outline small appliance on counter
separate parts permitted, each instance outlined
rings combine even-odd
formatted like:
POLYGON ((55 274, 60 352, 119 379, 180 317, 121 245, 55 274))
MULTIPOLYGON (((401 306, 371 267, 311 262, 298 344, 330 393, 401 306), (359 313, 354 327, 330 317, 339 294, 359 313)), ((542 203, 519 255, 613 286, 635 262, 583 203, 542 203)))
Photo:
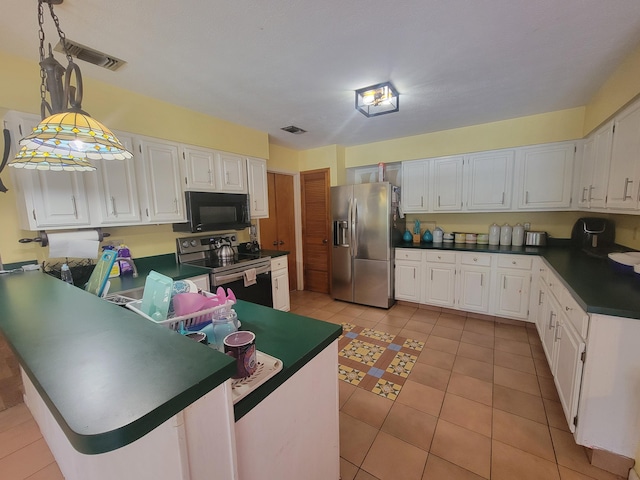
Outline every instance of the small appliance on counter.
POLYGON ((541 231, 525 231, 525 246, 547 246, 547 232, 541 231))
POLYGON ((608 254, 615 250, 614 244, 615 236, 615 226, 612 221, 602 218, 598 218, 584 217, 577 220, 573 227, 571 239, 574 246, 593 256, 605 258, 608 254))

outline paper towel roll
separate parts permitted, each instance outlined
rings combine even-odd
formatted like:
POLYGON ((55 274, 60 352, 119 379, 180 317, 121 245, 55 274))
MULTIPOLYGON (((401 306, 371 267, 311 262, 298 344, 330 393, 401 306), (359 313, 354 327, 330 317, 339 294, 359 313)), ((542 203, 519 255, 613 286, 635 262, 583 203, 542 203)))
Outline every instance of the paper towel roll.
POLYGON ((97 258, 99 253, 99 235, 97 230, 82 230, 84 231, 53 233, 47 233, 49 245, 49 258, 97 258))

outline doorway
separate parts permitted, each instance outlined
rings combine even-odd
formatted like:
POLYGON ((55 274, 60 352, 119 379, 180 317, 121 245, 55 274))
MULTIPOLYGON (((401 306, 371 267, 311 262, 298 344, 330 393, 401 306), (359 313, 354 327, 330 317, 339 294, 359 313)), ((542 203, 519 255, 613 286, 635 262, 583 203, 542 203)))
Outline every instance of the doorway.
POLYGON ((330 226, 330 169, 320 169, 305 172, 301 172, 302 233, 304 286, 305 290, 323 293, 329 293, 330 285, 330 252, 329 248, 330 226))
POLYGON ((297 290, 297 272, 296 263, 297 251, 295 237, 294 185, 294 177, 290 175, 267 172, 267 179, 269 206, 269 218, 259 219, 260 237, 263 248, 267 249, 288 251, 288 273, 290 290, 297 290))

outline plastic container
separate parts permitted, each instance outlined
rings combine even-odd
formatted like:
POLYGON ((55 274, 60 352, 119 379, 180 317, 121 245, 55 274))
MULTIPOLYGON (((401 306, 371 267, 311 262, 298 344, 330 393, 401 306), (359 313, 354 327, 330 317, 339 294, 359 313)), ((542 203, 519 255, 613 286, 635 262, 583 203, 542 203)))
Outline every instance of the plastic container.
POLYGON ((476 244, 477 242, 477 234, 473 233, 467 233, 465 239, 465 243, 468 244, 476 244))
POLYGON ((61 278, 63 281, 72 285, 74 284, 72 274, 67 264, 65 263, 64 263, 61 268, 61 278))
POLYGON ((454 242, 457 243, 465 243, 466 241, 466 233, 461 233, 457 232, 459 233, 454 233, 454 242))
POLYGON ((620 252, 608 254, 609 263, 615 272, 626 275, 633 275, 635 266, 640 264, 640 252, 620 252))
POLYGON ((510 225, 506 224, 501 227, 500 228, 500 245, 511 245, 512 237, 512 228, 510 225))
POLYGON ((217 350, 224 353, 224 345, 223 341, 225 337, 238 330, 236 322, 238 316, 228 315, 216 319, 214 318, 212 322, 213 332, 213 338, 209 338, 209 343, 214 344, 217 350))
POLYGON ((490 224, 489 231, 488 244, 491 245, 499 245, 500 243, 500 233, 501 229, 499 225, 495 223, 491 225, 490 224))
POLYGON ((487 234, 477 234, 477 238, 476 241, 478 245, 487 245, 489 242, 489 235, 487 234))
POLYGON ((436 227, 433 232, 433 243, 442 243, 443 241, 443 237, 444 233, 442 229, 440 227, 436 227))
POLYGON ((525 230, 524 226, 518 223, 513 228, 512 233, 512 237, 511 242, 512 246, 522 246, 524 243, 525 230))

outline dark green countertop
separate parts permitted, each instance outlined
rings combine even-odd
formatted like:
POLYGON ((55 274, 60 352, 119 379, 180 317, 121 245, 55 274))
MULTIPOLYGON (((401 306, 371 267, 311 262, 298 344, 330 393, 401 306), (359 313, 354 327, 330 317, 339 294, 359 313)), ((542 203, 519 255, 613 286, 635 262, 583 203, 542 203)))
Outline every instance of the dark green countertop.
POLYGON ((126 309, 102 300, 89 293, 37 271, 0 276, 0 326, 26 372, 73 446, 81 453, 96 454, 116 449, 138 439, 228 379, 234 373, 234 363, 228 356, 187 339, 164 327, 155 324, 126 309))
MULTIPOLYGON (((569 246, 525 247, 496 246, 465 244, 428 244, 398 243, 394 248, 436 249, 440 250, 535 255, 543 257, 556 272, 582 308, 589 313, 595 313, 629 318, 640 319, 640 282, 632 276, 620 274, 614 271, 606 258, 596 258, 569 246)), ((619 249, 626 250, 625 246, 619 249)))
POLYGON ((241 329, 252 331, 256 336, 256 348, 261 351, 279 359, 283 362, 283 369, 278 374, 235 405, 235 417, 237 421, 301 368, 310 360, 339 337, 342 331, 342 326, 272 309, 267 307, 247 302, 238 301, 235 309, 242 324, 241 329))

